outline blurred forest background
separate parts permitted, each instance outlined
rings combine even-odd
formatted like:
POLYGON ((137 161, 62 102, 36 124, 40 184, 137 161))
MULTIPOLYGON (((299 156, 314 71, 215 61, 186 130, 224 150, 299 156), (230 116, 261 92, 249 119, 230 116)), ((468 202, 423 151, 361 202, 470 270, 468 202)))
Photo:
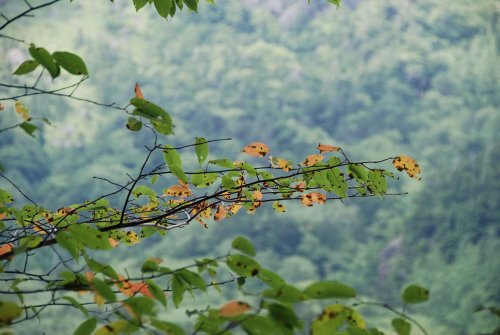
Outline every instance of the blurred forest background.
MULTIPOLYGON (((431 302, 411 309, 432 334, 478 334, 493 330, 499 324, 491 314, 473 312, 476 305, 500 305, 500 167, 500 21, 500 2, 493 0, 376 0, 345 0, 340 10, 323 1, 259 0, 220 1, 216 7, 200 2, 199 14, 184 12, 167 23, 147 7, 137 14, 130 1, 77 1, 66 1, 40 11, 35 18, 22 19, 4 32, 52 50, 68 50, 83 56, 92 77, 77 91, 77 95, 124 106, 133 95, 134 82, 140 81, 146 98, 167 108, 176 122, 176 136, 170 139, 173 146, 191 143, 196 135, 212 139, 231 136, 233 141, 210 145, 215 157, 237 157, 242 147, 255 139, 267 143, 278 156, 297 160, 314 151, 318 142, 340 146, 355 159, 374 159, 409 153, 423 166, 423 179, 419 182, 402 178, 394 191, 408 191, 410 195, 380 199, 361 199, 311 208, 290 205, 286 213, 278 216, 271 209, 252 216, 239 215, 228 221, 210 224, 208 231, 196 225, 124 250, 119 259, 124 267, 141 262, 148 255, 164 258, 167 265, 184 264, 197 257, 221 255, 227 251, 230 240, 239 235, 247 235, 259 249, 258 260, 294 284, 320 278, 340 280, 353 286, 367 299, 397 304, 402 286, 416 282, 431 289, 431 302)), ((153 143, 150 132, 132 133, 125 128, 127 116, 121 112, 61 98, 38 96, 23 101, 33 115, 50 119, 34 140, 18 129, 0 134, 0 156, 7 175, 43 206, 53 209, 92 198, 114 188, 110 184, 91 178, 97 176, 124 181, 139 168, 145 155, 144 145, 153 143)), ((4 38, 0 40, 1 55, 0 82, 12 82, 11 73, 29 56, 24 46, 4 38)), ((0 129, 19 121, 8 101, 4 102, 6 109, 0 117, 0 129)), ((1 13, 13 13, 25 5, 20 1, 0 1, 1 13)), ((41 322, 61 331, 61 310, 54 309, 53 318, 41 322)), ((389 317, 367 309, 366 315, 387 324, 389 317)), ((36 74, 14 79, 19 84, 35 82, 36 74)), ((72 83, 63 76, 52 83, 56 88, 72 83)), ((231 296, 232 287, 223 287, 224 295, 231 296)), ((0 97, 12 95, 0 87, 0 97)), ((26 327, 18 333, 35 334, 26 327)), ((53 87, 48 78, 44 87, 53 87)), ((0 187, 9 187, 1 180, 0 187)))

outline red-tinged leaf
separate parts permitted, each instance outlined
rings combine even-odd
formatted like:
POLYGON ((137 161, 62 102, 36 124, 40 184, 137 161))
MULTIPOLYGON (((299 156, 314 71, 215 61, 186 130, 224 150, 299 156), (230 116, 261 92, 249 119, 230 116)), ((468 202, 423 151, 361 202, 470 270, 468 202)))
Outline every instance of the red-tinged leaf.
POLYGON ((301 201, 303 205, 310 207, 313 206, 314 203, 323 204, 326 202, 326 195, 318 192, 313 192, 311 193, 302 195, 301 201))
POLYGON ((330 146, 332 145, 326 145, 319 143, 317 147, 317 148, 320 152, 321 153, 335 152, 340 150, 340 147, 330 146))
POLYGON ((220 204, 219 204, 217 208, 217 210, 214 216, 214 218, 216 221, 220 221, 225 218, 226 218, 227 214, 227 211, 225 207, 220 204))
POLYGON ((242 152, 243 152, 251 156, 258 157, 262 157, 266 156, 269 152, 269 147, 265 144, 261 142, 253 142, 243 148, 242 152))
POLYGON ((136 295, 137 293, 141 293, 143 295, 147 297, 153 297, 152 293, 149 291, 147 283, 143 282, 139 282, 135 283, 128 280, 123 277, 124 276, 119 275, 119 278, 121 282, 121 283, 117 285, 121 285, 118 289, 125 295, 130 297, 136 295))
POLYGON ((135 94, 136 98, 143 99, 144 99, 144 96, 140 87, 139 83, 136 83, 134 89, 135 94))
POLYGON ((13 250, 13 245, 9 243, 5 244, 4 244, 0 246, 0 256, 4 254, 8 253, 13 250))
POLYGON ((222 317, 236 317, 243 314, 252 308, 251 307, 251 306, 245 302, 239 301, 230 301, 222 306, 219 310, 219 315, 222 317))
POLYGON ((311 154, 313 155, 308 155, 305 160, 305 161, 302 162, 301 165, 308 167, 312 166, 318 162, 322 161, 324 158, 324 156, 319 154, 311 154))

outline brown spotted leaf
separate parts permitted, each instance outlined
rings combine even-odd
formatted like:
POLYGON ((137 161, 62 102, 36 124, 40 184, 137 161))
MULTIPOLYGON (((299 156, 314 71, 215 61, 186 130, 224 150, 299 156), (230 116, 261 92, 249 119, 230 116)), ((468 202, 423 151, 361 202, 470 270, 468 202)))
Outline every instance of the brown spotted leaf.
POLYGON ((319 143, 317 147, 317 149, 321 152, 319 153, 335 152, 340 150, 340 148, 335 146, 327 145, 319 143))
POLYGON ((402 155, 397 157, 393 159, 393 164, 396 169, 400 171, 406 171, 409 176, 416 179, 420 180, 422 178, 418 175, 421 173, 421 169, 417 162, 412 158, 406 155, 402 155))
POLYGON ((251 156, 258 157, 262 157, 266 156, 269 152, 269 147, 265 144, 261 142, 253 142, 243 148, 242 152, 243 152, 251 156))
POLYGON ((311 154, 313 155, 308 155, 305 160, 305 161, 302 162, 301 165, 309 167, 312 166, 318 162, 322 161, 324 158, 324 156, 319 154, 311 154))

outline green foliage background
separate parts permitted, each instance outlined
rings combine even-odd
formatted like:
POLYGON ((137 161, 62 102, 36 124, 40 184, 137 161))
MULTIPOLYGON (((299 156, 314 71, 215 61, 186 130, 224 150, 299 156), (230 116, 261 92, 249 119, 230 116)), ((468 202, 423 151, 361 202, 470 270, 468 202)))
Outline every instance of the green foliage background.
MULTIPOLYGON (((170 267, 195 257, 225 253, 233 237, 243 234, 251 238, 259 251, 258 260, 292 282, 299 283, 321 278, 346 281, 364 295, 395 304, 404 285, 419 282, 431 290, 431 303, 413 309, 432 334, 475 334, 493 329, 496 321, 489 315, 473 312, 475 306, 500 304, 499 272, 500 196, 500 127, 499 4, 493 0, 465 1, 415 0, 346 1, 340 10, 321 2, 248 0, 226 2, 216 6, 200 5, 200 15, 184 12, 167 23, 147 8, 137 15, 129 2, 77 1, 47 8, 42 16, 23 20, 16 34, 53 50, 71 50, 85 58, 91 78, 77 93, 101 101, 123 103, 133 95, 133 83, 140 81, 145 95, 168 109, 176 122, 174 145, 190 143, 196 135, 209 138, 232 137, 233 141, 220 143, 215 151, 235 156, 244 145, 255 140, 263 141, 285 158, 300 157, 311 153, 318 142, 341 146, 355 157, 376 158, 404 153, 414 156, 423 168, 422 182, 404 181, 399 187, 411 194, 379 201, 357 201, 312 209, 292 206, 280 217, 269 210, 250 217, 242 215, 204 230, 196 225, 173 233, 165 239, 139 246, 131 255, 125 247, 119 264, 126 268, 142 260, 137 254, 161 256, 170 267)), ((124 113, 58 98, 36 97, 30 100, 31 114, 51 119, 53 126, 45 125, 34 140, 18 130, 0 134, 0 157, 9 177, 47 208, 82 201, 105 192, 110 185, 90 178, 97 176, 126 181, 126 172, 134 172, 144 157, 143 145, 151 141, 148 132, 133 134, 126 130, 124 113)), ((0 39, 2 53, 1 78, 7 78, 28 55, 15 41, 0 39)), ((60 321, 61 310, 54 309, 52 318, 41 323, 62 333, 67 325, 60 321)), ((7 107, 0 120, 0 129, 16 120, 12 107, 7 107)), ((14 10, 21 2, 3 3, 2 11, 14 10)), ((387 324, 388 316, 374 314, 375 319, 387 324)), ((206 301, 221 301, 215 292, 206 301)), ((19 334, 32 334, 32 329, 18 329, 19 334)), ((54 85, 65 85, 65 79, 57 78, 54 85)), ((43 260, 39 267, 47 266, 50 260, 43 260)), ((231 297, 230 287, 222 294, 231 297)))

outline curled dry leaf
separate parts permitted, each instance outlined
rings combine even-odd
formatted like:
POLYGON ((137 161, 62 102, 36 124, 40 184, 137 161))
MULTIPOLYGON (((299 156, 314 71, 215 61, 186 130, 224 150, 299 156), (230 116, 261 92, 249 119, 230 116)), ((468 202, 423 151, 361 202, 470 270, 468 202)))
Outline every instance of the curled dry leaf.
POLYGON ((243 314, 251 308, 251 306, 245 302, 239 301, 230 301, 222 306, 219 310, 219 315, 222 317, 235 317, 243 314))
POLYGON ((269 152, 269 147, 265 144, 261 142, 253 142, 243 148, 242 152, 243 152, 251 156, 258 157, 262 157, 266 156, 269 152))
POLYGON ((332 145, 327 145, 319 143, 317 147, 317 149, 321 152, 319 153, 335 152, 340 150, 340 147, 330 146, 332 145))
POLYGON ((417 162, 412 158, 406 155, 402 155, 397 157, 393 159, 393 164, 396 169, 400 171, 406 171, 409 176, 416 179, 420 180, 422 178, 418 175, 421 173, 421 169, 417 162))

